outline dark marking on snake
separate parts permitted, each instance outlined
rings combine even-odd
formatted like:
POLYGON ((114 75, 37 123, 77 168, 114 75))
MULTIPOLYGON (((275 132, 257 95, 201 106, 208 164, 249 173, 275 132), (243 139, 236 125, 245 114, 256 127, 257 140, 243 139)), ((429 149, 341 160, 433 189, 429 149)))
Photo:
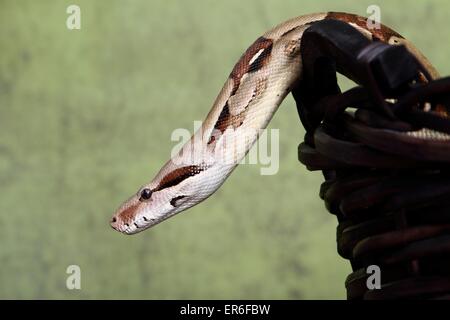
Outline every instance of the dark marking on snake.
POLYGON ((177 201, 182 199, 186 197, 185 195, 181 195, 183 196, 178 196, 170 200, 170 204, 174 207, 178 206, 177 205, 177 201))
POLYGON ((272 47, 272 43, 268 48, 264 49, 263 50, 258 56, 250 65, 248 69, 248 71, 249 73, 254 72, 260 69, 265 65, 266 65, 270 56, 272 47))
POLYGON ((194 176, 207 169, 207 166, 195 165, 191 165, 176 169, 163 177, 159 184, 153 191, 160 191, 166 188, 172 187, 179 184, 186 179, 190 177, 194 176))
MULTIPOLYGON (((223 134, 227 128, 231 126, 235 129, 239 127, 243 124, 245 114, 249 105, 253 99, 252 98, 242 112, 236 115, 233 115, 230 113, 228 103, 225 106, 222 110, 216 123, 213 129, 220 131, 221 134, 223 134)), ((207 143, 209 145, 216 141, 216 137, 213 135, 211 135, 207 143)))
POLYGON ((269 60, 273 45, 273 41, 264 37, 260 37, 246 50, 234 67, 229 77, 233 80, 233 89, 231 95, 234 95, 239 87, 243 75, 249 72, 254 72, 260 69, 267 64, 268 60, 269 60), (259 55, 257 59, 250 64, 250 62, 254 57, 261 49, 263 50, 259 55))
MULTIPOLYGON (((358 16, 354 14, 349 14, 345 13, 345 14, 337 12, 329 12, 326 17, 326 19, 334 19, 346 22, 355 24, 360 27, 371 32, 373 38, 373 35, 380 40, 387 42, 392 36, 397 36, 395 37, 403 38, 402 36, 393 30, 382 24, 381 23, 379 28, 369 28, 367 23, 368 19, 363 17, 358 16)), ((371 21, 373 20, 368 20, 371 21)))
POLYGON ((226 104, 222 110, 214 127, 214 129, 219 130, 222 134, 230 124, 231 115, 229 110, 229 106, 227 102, 226 104))
MULTIPOLYGON (((244 53, 234 67, 229 77, 233 80, 233 88, 230 97, 234 95, 239 88, 242 78, 246 73, 250 73, 258 71, 268 63, 273 47, 273 40, 263 37, 259 37, 244 53), (251 63, 250 63, 257 53, 258 57, 251 63)), ((243 111, 238 115, 231 115, 229 108, 228 101, 224 106, 214 126, 214 129, 218 130, 222 133, 231 125, 238 128, 243 122, 243 111)), ((208 145, 217 140, 212 135, 207 142, 208 145)))
POLYGON ((122 210, 119 214, 119 215, 123 221, 130 221, 133 217, 136 210, 140 207, 141 203, 139 202, 138 202, 122 210))

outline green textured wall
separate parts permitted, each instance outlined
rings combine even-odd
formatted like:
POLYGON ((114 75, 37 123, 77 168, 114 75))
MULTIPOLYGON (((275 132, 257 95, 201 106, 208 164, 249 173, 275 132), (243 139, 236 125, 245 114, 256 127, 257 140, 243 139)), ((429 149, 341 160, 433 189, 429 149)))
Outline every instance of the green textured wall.
MULTIPOLYGON (((137 298, 156 299, 197 298, 314 299, 345 298, 344 281, 351 267, 335 253, 335 218, 327 213, 318 197, 321 174, 306 171, 297 161, 297 146, 303 136, 292 98, 285 101, 269 127, 280 129, 280 169, 277 175, 261 176, 257 165, 240 166, 222 188, 206 202, 152 229, 132 237, 121 235, 110 228, 108 222, 115 208, 141 185, 149 181, 169 156, 174 143, 169 140, 172 130, 180 127, 192 129, 193 121, 203 119, 235 62, 247 46, 268 28, 290 17, 318 11, 349 11, 365 15, 370 1, 242 1, 238 0, 216 1, 199 0, 179 1, 75 1, 0 0, 0 298, 137 298), (77 3, 81 8, 81 31, 69 31, 66 27, 66 6, 77 3), (66 267, 72 264, 80 265, 82 273, 82 290, 66 289, 66 267)), ((449 1, 377 1, 382 10, 382 20, 416 43, 443 74, 450 74, 449 1)))

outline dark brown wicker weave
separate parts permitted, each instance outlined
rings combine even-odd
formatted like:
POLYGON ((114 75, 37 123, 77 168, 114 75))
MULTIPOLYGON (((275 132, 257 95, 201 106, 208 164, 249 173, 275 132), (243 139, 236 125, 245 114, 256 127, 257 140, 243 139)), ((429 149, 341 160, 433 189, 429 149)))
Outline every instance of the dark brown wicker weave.
POLYGON ((339 254, 350 261, 353 271, 346 279, 347 299, 450 299, 450 138, 450 112, 450 77, 433 81, 412 55, 403 46, 391 46, 367 40, 345 24, 338 21, 324 21, 314 25, 306 31, 302 41, 304 72, 304 80, 294 92, 301 120, 307 131, 304 141, 298 148, 299 160, 310 170, 322 170, 325 180, 320 189, 320 195, 329 211, 337 217, 337 249, 339 254), (378 265, 381 271, 381 289, 369 289, 367 285, 367 268, 371 265, 378 265), (354 80, 359 86, 341 94, 336 79, 336 70, 354 80), (426 128, 443 133, 430 140, 413 138, 403 132, 420 130, 426 128))

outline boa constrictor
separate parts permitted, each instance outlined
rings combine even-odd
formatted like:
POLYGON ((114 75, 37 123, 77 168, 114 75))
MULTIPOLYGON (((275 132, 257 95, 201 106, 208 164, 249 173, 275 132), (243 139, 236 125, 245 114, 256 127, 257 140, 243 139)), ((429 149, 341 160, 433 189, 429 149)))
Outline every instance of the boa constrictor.
POLYGON ((412 44, 390 28, 380 24, 378 28, 370 28, 366 18, 346 13, 329 12, 304 15, 287 21, 270 30, 260 37, 248 48, 234 67, 201 127, 173 158, 167 162, 152 181, 140 188, 138 192, 121 205, 111 220, 111 226, 118 231, 127 234, 134 234, 155 225, 172 216, 205 200, 219 188, 258 138, 260 132, 266 127, 283 100, 301 78, 302 65, 301 60, 301 40, 303 32, 313 23, 326 19, 336 19, 346 22, 370 39, 381 41, 391 44, 403 44, 422 64, 433 78, 439 77, 437 73, 428 61, 412 44))

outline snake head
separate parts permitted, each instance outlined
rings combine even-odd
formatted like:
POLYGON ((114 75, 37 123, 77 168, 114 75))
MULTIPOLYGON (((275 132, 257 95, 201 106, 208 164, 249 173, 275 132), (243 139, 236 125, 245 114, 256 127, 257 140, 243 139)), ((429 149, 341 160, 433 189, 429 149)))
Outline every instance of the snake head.
POLYGON ((186 204, 188 203, 189 197, 185 195, 176 195, 174 190, 168 190, 153 192, 151 188, 147 187, 142 187, 137 194, 131 197, 121 205, 113 216, 110 223, 112 228, 124 234, 135 234, 140 232, 159 223, 181 211, 187 208, 186 204))
MULTIPOLYGON (((204 164, 194 165, 176 166, 170 161, 159 173, 151 183, 140 188, 137 193, 124 202, 116 212, 111 220, 111 226, 118 231, 127 234, 135 234, 155 225, 180 212, 197 204, 202 201, 215 191, 223 180, 215 179, 219 184, 208 183, 204 184, 201 175, 207 170, 208 166, 204 164)), ((219 175, 213 171, 212 175, 219 175)))

